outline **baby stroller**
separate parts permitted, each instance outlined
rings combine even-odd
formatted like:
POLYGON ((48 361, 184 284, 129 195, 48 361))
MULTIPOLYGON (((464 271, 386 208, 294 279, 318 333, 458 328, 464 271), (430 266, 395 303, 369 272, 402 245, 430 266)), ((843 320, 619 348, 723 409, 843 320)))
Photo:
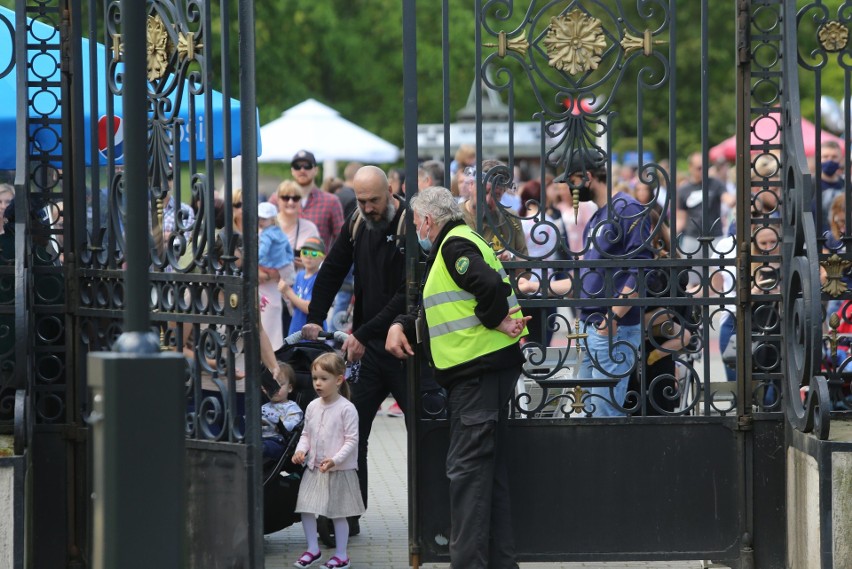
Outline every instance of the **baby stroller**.
MULTIPOLYGON (((300 521, 300 515, 294 512, 296 505, 303 466, 294 465, 291 460, 296 448, 303 427, 302 423, 290 433, 285 433, 286 450, 278 461, 270 461, 263 465, 264 518, 264 534, 274 533, 300 521)), ((301 341, 301 333, 298 332, 284 339, 284 346, 276 352, 277 360, 290 364, 295 372, 295 381, 290 399, 296 402, 304 412, 309 404, 316 397, 311 378, 311 364, 321 354, 333 351, 332 347, 324 341, 301 341)), ((321 334, 321 338, 334 339, 338 344, 346 340, 347 334, 339 332, 321 334)), ((268 371, 266 381, 274 381, 268 371)))

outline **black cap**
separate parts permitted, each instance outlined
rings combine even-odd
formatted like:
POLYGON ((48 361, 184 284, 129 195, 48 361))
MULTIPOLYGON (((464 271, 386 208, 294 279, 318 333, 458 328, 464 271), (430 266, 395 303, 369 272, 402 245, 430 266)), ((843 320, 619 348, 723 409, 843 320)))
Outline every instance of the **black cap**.
POLYGON ((555 178, 553 182, 560 183, 564 183, 570 175, 586 171, 595 171, 605 167, 605 155, 599 149, 576 149, 572 154, 566 165, 564 172, 555 178))
POLYGON ((313 168, 317 163, 314 154, 305 150, 301 150, 296 153, 291 161, 291 165, 298 162, 308 162, 313 168))

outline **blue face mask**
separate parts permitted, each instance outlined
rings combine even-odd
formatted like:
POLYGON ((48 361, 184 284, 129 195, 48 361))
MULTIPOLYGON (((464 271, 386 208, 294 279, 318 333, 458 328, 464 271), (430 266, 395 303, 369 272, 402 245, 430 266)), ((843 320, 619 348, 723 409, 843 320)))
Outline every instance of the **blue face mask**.
POLYGON ((418 230, 417 234, 418 238, 418 242, 423 251, 428 253, 431 249, 433 245, 432 241, 428 237, 428 233, 426 238, 420 237, 420 233, 425 223, 425 218, 421 224, 418 230))
POLYGON ((837 161, 829 160, 821 163, 821 168, 823 173, 827 176, 833 176, 837 171, 840 167, 840 165, 837 161))

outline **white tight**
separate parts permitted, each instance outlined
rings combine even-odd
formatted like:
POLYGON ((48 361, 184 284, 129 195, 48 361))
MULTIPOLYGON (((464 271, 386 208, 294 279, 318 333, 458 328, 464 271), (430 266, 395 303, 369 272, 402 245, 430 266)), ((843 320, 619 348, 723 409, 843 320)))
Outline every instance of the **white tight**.
MULTIPOLYGON (((339 559, 344 560, 348 559, 347 551, 349 532, 349 526, 346 518, 334 518, 332 521, 334 526, 336 546, 335 554, 339 559)), ((301 518, 304 531, 307 543, 307 551, 313 554, 319 553, 320 549, 318 544, 317 521, 317 516, 313 514, 302 513, 301 518)))

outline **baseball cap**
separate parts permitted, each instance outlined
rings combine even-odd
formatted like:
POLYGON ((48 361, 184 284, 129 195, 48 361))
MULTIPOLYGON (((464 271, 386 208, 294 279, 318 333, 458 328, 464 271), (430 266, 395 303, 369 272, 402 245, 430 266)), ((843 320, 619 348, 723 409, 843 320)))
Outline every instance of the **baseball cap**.
POLYGON ((300 150, 292 157, 291 164, 299 162, 308 162, 312 166, 316 166, 317 163, 314 154, 308 151, 304 150, 300 150))
POLYGON ((321 253, 325 254, 325 245, 322 239, 317 237, 309 237, 301 244, 301 249, 305 249, 317 251, 321 253))
POLYGON ((578 149, 573 151, 571 156, 566 166, 565 171, 553 180, 557 183, 564 183, 570 175, 580 172, 599 170, 605 166, 605 156, 599 149, 578 149))
POLYGON ((277 213, 277 208, 272 204, 268 202, 263 202, 258 205, 258 217, 263 219, 267 219, 276 217, 277 213))

